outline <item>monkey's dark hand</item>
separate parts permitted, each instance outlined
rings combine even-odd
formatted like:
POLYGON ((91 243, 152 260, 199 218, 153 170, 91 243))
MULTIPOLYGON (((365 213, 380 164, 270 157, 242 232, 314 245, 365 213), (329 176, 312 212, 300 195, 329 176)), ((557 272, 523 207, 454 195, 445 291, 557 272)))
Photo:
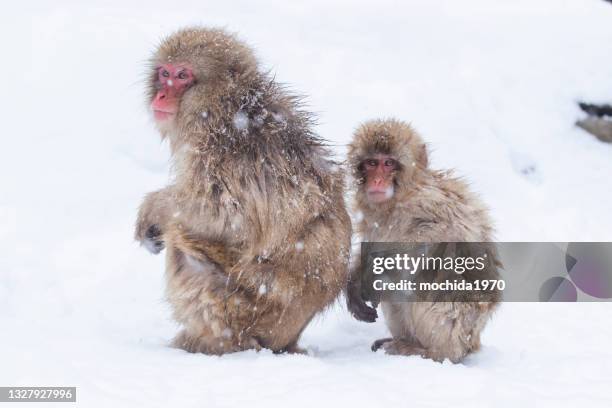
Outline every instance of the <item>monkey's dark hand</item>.
POLYGON ((366 322, 375 322, 378 316, 377 313, 376 308, 368 306, 361 296, 361 286, 359 282, 349 282, 347 289, 347 294, 346 296, 348 309, 354 317, 358 320, 366 322))
POLYGON ((165 246, 162 237, 162 232, 160 228, 157 224, 153 224, 147 229, 141 242, 143 246, 153 254, 157 254, 163 250, 165 246))
POLYGON ((177 209, 173 206, 173 186, 169 185, 163 189, 149 193, 145 197, 139 209, 135 227, 135 239, 143 246, 153 254, 157 254, 164 249, 163 234, 166 228, 169 213, 176 213, 177 209))

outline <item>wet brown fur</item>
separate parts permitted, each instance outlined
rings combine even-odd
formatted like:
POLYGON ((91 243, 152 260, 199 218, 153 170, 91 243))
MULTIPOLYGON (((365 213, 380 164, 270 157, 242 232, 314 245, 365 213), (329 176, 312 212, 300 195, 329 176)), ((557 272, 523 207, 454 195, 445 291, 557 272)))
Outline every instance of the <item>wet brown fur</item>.
POLYGON ((324 142, 313 133, 311 115, 300 108, 299 98, 293 96, 261 70, 251 50, 232 35, 222 30, 197 28, 183 29, 164 40, 152 58, 148 102, 155 96, 155 68, 165 62, 190 63, 197 81, 182 97, 176 119, 171 123, 158 126, 162 136, 170 142, 175 177, 173 184, 146 197, 141 207, 136 228, 136 238, 144 243, 147 229, 152 225, 158 225, 167 250, 167 297, 183 330, 175 340, 175 345, 191 352, 218 354, 248 349, 269 348, 276 352, 298 352, 297 341, 311 318, 334 302, 346 281, 351 229, 343 198, 343 175, 332 160, 324 142), (241 127, 236 124, 237 114, 243 119, 241 127))
MULTIPOLYGON (((393 119, 389 120, 372 120, 361 125, 356 131, 348 152, 348 161, 356 187, 355 208, 361 219, 355 228, 365 242, 491 242, 493 231, 487 210, 476 195, 470 192, 465 182, 452 176, 451 172, 434 171, 428 168, 427 149, 421 137, 408 124, 393 119), (389 154, 399 162, 399 169, 395 175, 395 195, 383 204, 373 204, 368 201, 363 187, 365 180, 361 167, 364 160, 377 153, 389 154)), ((498 302, 411 302, 399 303, 381 302, 387 325, 393 337, 376 341, 372 346, 373 350, 383 347, 388 354, 418 355, 438 361, 448 359, 456 363, 480 348, 480 334, 498 302)), ((358 319, 371 320, 365 303, 361 299, 358 275, 360 267, 357 263, 352 270, 347 295, 349 308, 358 319)))

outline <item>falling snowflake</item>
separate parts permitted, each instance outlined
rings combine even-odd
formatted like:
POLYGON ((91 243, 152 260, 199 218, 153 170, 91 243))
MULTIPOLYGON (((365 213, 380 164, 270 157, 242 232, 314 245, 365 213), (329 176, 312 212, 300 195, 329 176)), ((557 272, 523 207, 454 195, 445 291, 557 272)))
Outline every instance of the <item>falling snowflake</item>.
POLYGON ((235 128, 242 131, 243 130, 247 129, 249 124, 249 120, 248 117, 244 111, 239 111, 234 115, 233 120, 233 124, 235 128))

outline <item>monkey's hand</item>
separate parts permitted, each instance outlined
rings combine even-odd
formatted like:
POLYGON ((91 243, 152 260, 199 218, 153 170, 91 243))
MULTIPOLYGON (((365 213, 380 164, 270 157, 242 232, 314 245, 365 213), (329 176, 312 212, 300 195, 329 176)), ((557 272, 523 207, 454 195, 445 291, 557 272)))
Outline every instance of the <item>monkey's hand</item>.
POLYGON ((153 254, 157 254, 163 250, 165 246, 162 237, 164 232, 168 209, 168 188, 151 193, 149 193, 140 207, 136 225, 135 238, 142 245, 153 254))
POLYGON ((158 254, 163 250, 165 246, 164 242, 162 238, 162 232, 160 228, 157 224, 153 224, 145 231, 143 241, 142 239, 141 244, 149 251, 154 254, 158 254))
POLYGON ((354 317, 358 320, 366 322, 375 322, 378 316, 375 307, 368 306, 361 296, 361 285, 359 281, 349 281, 346 296, 348 309, 354 317))
POLYGON ((165 246, 162 237, 162 230, 159 224, 150 222, 147 217, 140 214, 137 222, 135 234, 135 239, 150 252, 154 254, 157 254, 163 250, 165 246))

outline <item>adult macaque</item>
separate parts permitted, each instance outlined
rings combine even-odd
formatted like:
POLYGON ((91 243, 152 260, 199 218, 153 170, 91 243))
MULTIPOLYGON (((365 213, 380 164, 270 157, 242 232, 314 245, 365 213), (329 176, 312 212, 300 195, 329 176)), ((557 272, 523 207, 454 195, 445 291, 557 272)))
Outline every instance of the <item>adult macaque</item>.
MULTIPOLYGON (((465 183, 446 172, 429 170, 426 147, 419 135, 407 124, 394 120, 373 120, 359 127, 349 148, 348 159, 357 187, 355 198, 355 210, 362 215, 356 228, 366 242, 491 242, 492 228, 487 211, 478 198, 469 191, 465 183)), ((480 333, 496 306, 498 298, 491 302, 381 302, 382 309, 392 337, 375 341, 371 349, 376 350, 382 347, 388 354, 418 355, 438 361, 448 359, 455 363, 480 348, 480 333)), ((362 298, 359 275, 361 267, 358 262, 351 272, 347 293, 348 308, 357 319, 370 322, 377 318, 376 309, 368 306, 362 298)))
POLYGON ((155 253, 167 248, 167 297, 173 308, 175 319, 184 327, 175 340, 176 346, 192 352, 219 354, 248 349, 268 348, 276 352, 300 352, 297 343, 301 333, 313 316, 327 307, 336 299, 347 279, 351 226, 344 204, 342 175, 331 160, 324 142, 313 133, 311 115, 300 109, 298 100, 260 69, 252 51, 232 35, 217 29, 189 28, 175 33, 163 41, 152 58, 148 89, 148 101, 161 136, 169 141, 174 169, 174 183, 147 196, 141 207, 136 228, 136 238, 155 253))

